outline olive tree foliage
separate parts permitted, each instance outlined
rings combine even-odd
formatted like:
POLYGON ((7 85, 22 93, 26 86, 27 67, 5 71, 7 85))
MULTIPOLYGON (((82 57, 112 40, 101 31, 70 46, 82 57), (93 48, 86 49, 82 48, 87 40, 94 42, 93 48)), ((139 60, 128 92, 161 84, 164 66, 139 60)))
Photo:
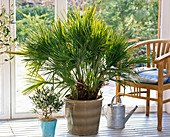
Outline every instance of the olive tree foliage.
POLYGON ((7 53, 11 51, 12 47, 16 45, 15 44, 16 38, 12 38, 11 31, 11 24, 13 24, 13 13, 10 9, 10 13, 7 13, 5 8, 3 7, 1 11, 0 12, 0 57, 1 59, 2 55, 6 54, 5 59, 5 61, 11 60, 14 56, 12 56, 8 54, 7 53))
POLYGON ((29 97, 32 101, 32 102, 35 107, 33 110, 33 112, 38 114, 42 115, 41 119, 44 120, 42 119, 51 120, 49 119, 53 120, 54 118, 52 117, 52 113, 55 112, 61 111, 60 110, 63 105, 63 101, 59 99, 59 95, 54 92, 53 89, 48 88, 50 87, 43 87, 40 89, 36 89, 33 95, 34 96, 29 96, 29 97))

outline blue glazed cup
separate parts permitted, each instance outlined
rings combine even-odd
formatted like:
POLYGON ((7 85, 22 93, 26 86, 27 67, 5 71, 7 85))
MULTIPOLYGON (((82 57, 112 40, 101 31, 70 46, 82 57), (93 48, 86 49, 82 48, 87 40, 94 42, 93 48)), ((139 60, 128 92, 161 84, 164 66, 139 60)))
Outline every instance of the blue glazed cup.
POLYGON ((54 137, 55 133, 55 129, 57 121, 57 120, 54 121, 41 121, 41 122, 42 136, 45 137, 54 137))

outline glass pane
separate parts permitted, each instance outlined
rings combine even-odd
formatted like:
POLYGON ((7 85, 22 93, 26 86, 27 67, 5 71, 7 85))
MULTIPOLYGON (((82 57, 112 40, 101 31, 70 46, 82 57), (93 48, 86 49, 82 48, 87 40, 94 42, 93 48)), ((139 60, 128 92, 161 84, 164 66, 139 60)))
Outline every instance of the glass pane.
POLYGON ((68 8, 71 9, 71 13, 75 6, 77 8, 79 7, 81 11, 86 6, 90 6, 94 3, 95 4, 97 8, 97 12, 100 14, 99 19, 100 19, 106 22, 108 26, 111 26, 115 32, 126 34, 129 39, 135 39, 137 38, 141 40, 149 39, 153 39, 157 38, 158 26, 158 12, 159 0, 67 0, 68 4, 68 8))
MULTIPOLYGON (((121 33, 126 34, 127 38, 132 41, 132 44, 137 41, 141 41, 149 39, 155 39, 157 38, 158 28, 158 10, 159 0, 67 0, 69 12, 73 12, 75 6, 78 10, 78 6, 82 12, 85 6, 90 6, 94 3, 97 7, 97 13, 100 14, 99 19, 106 22, 106 24, 112 28, 117 33, 121 33)), ((106 104, 110 103, 112 98, 116 93, 116 84, 113 82, 109 82, 109 84, 105 86, 101 89, 103 93, 104 98, 104 102, 102 103, 106 104)), ((123 102, 126 102, 127 105, 134 105, 135 101, 135 105, 145 104, 145 100, 133 99, 135 98, 122 97, 123 102)), ((141 51, 144 49, 140 48, 138 52, 140 54, 145 54, 141 51)), ((131 92, 129 88, 127 88, 128 91, 131 92)), ((153 97, 157 95, 156 94, 152 95, 153 97)), ((150 102, 153 103, 155 102, 150 102)))
MULTIPOLYGON (((34 30, 34 27, 39 24, 53 22, 54 20, 54 0, 16 0, 16 31, 17 37, 20 43, 26 42, 25 41, 28 35, 29 31, 34 30)), ((16 59, 16 104, 16 113, 24 112, 28 112, 32 109, 32 105, 30 100, 28 96, 23 96, 21 92, 23 90, 28 86, 25 85, 29 83, 26 82, 26 75, 25 64, 21 62, 22 58, 17 56, 16 59)), ((19 44, 18 47, 16 49, 17 51, 20 46, 19 44)))
POLYGON ((140 38, 141 40, 148 39, 152 39, 157 38, 158 22, 158 7, 159 3, 158 0, 94 0, 98 8, 98 12, 100 13, 99 19, 106 21, 107 25, 112 26, 113 30, 119 33, 121 32, 127 35, 129 39, 136 38, 140 38))
MULTIPOLYGON (((135 40, 132 44, 137 41, 141 41, 149 39, 155 39, 157 38, 158 28, 158 9, 159 1, 157 0, 94 0, 95 5, 96 3, 98 13, 100 14, 99 19, 105 21, 108 26, 111 26, 116 33, 121 33, 126 34, 129 40, 135 39, 135 40)), ((116 85, 114 82, 110 82, 109 84, 102 88, 104 99, 104 104, 106 101, 106 103, 110 102, 112 98, 116 93, 116 85)), ((142 105, 146 103, 146 101, 144 100, 135 99, 135 98, 122 97, 122 102, 127 103, 125 104, 129 106, 134 105, 142 105)), ((143 51, 142 47, 138 50, 138 54, 144 54, 143 51)), ((127 88, 126 92, 132 93, 131 92, 130 88, 127 88)), ((157 96, 156 95, 156 91, 155 94, 150 95, 153 97, 157 96)), ((151 104, 154 104, 156 102, 151 101, 151 104)))
POLYGON ((25 76, 26 72, 25 67, 24 69, 25 64, 21 62, 21 59, 23 58, 16 56, 16 67, 17 65, 16 70, 16 107, 15 105, 16 109, 16 113, 27 112, 32 109, 32 105, 28 96, 25 96, 20 92, 26 88, 26 81, 25 83, 26 74, 25 76))

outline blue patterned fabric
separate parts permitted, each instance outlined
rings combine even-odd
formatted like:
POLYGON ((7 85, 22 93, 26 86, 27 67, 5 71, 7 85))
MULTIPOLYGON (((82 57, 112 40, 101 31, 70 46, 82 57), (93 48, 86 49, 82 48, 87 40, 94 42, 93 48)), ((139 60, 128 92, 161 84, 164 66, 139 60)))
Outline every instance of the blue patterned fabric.
MULTIPOLYGON (((158 84, 158 69, 154 70, 147 71, 139 72, 137 78, 136 79, 140 80, 138 81, 142 83, 153 84, 158 84)), ((167 83, 170 82, 170 77, 166 77, 165 79, 164 77, 163 83, 167 83)), ((166 69, 165 70, 164 68, 163 73, 166 74, 166 69)))

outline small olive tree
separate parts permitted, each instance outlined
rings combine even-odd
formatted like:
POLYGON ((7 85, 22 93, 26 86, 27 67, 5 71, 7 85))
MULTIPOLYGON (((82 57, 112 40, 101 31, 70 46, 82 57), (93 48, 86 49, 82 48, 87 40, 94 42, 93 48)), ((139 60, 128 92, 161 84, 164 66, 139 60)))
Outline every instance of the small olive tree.
POLYGON ((42 118, 40 119, 45 120, 53 120, 53 117, 51 117, 53 112, 58 112, 61 108, 63 105, 63 101, 59 99, 59 94, 56 94, 53 90, 52 88, 51 91, 48 87, 44 87, 41 89, 38 88, 35 90, 35 94, 33 96, 29 96, 29 97, 32 101, 33 105, 35 105, 35 108, 33 109, 34 113, 42 114, 42 118), (42 111, 39 111, 40 110, 42 111))

